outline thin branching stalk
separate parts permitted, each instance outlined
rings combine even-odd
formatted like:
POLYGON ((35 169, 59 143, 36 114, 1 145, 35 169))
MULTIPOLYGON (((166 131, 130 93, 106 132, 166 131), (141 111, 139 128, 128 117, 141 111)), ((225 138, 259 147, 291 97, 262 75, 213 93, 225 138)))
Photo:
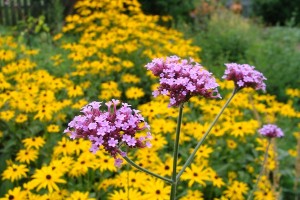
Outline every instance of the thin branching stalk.
POLYGON ((298 189, 298 185, 300 181, 300 133, 298 133, 297 138, 297 154, 295 166, 295 180, 294 189, 296 194, 295 196, 295 200, 300 200, 300 194, 298 189))
POLYGON ((211 124, 210 126, 204 135, 201 139, 196 146, 194 150, 185 163, 180 171, 177 175, 176 180, 178 182, 180 178, 180 177, 187 167, 190 165, 194 158, 197 152, 204 141, 219 118, 225 109, 233 98, 236 93, 237 93, 238 89, 236 88, 235 88, 232 93, 231 95, 222 108, 211 124))
POLYGON ((150 171, 146 169, 141 167, 135 163, 133 162, 135 161, 133 161, 126 156, 124 157, 123 157, 130 165, 148 174, 160 179, 172 184, 174 182, 171 179, 161 176, 150 171))
POLYGON ((181 104, 179 108, 179 112, 177 121, 176 136, 174 145, 173 160, 173 165, 172 180, 173 182, 171 187, 171 191, 170 200, 175 200, 176 198, 176 189, 177 185, 176 176, 177 169, 178 153, 179 147, 180 133, 182 117, 183 109, 183 105, 185 104, 181 104))
POLYGON ((258 184, 263 174, 265 165, 266 165, 267 161, 269 148, 271 144, 271 138, 269 138, 268 141, 267 147, 265 153, 263 162, 261 168, 260 173, 257 179, 252 191, 250 193, 247 199, 247 200, 251 200, 254 192, 256 191, 258 184))

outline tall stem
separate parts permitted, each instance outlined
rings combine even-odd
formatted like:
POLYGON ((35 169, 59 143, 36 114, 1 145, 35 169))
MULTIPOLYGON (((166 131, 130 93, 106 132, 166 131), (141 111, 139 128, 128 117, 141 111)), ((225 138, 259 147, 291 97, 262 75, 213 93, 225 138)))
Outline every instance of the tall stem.
POLYGON ((173 160, 173 167, 172 178, 172 182, 171 191, 170 200, 175 200, 176 198, 176 190, 177 184, 176 177, 177 167, 178 155, 179 145, 180 133, 182 117, 183 107, 184 104, 181 104, 179 108, 179 113, 177 121, 176 136, 174 145, 173 160))
POLYGON ((187 160, 178 174, 176 178, 176 181, 179 181, 180 177, 187 167, 190 165, 194 158, 198 150, 210 132, 213 127, 216 123, 219 118, 225 109, 233 98, 236 93, 237 93, 238 89, 236 88, 235 88, 232 93, 230 97, 226 102, 218 114, 215 118, 213 122, 212 122, 210 126, 196 146, 194 150, 187 160))
POLYGON ((174 182, 171 179, 161 176, 150 171, 146 169, 141 167, 135 163, 130 159, 126 156, 122 157, 132 166, 148 174, 160 179, 172 184, 174 182))
POLYGON ((269 138, 268 141, 268 143, 264 157, 263 163, 261 169, 259 176, 257 179, 257 180, 254 187, 253 186, 253 190, 250 193, 250 194, 247 199, 248 200, 250 200, 251 199, 253 194, 256 190, 259 182, 262 176, 264 169, 264 167, 267 161, 268 153, 269 148, 271 144, 271 138, 269 138))

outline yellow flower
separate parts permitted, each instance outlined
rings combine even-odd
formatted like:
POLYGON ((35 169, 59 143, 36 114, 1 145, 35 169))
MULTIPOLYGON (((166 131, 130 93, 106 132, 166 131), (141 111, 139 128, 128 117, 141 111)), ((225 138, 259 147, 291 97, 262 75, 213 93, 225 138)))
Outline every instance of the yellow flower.
POLYGON ((16 187, 14 188, 9 190, 7 194, 5 194, 5 197, 1 198, 0 199, 1 200, 22 200, 27 199, 26 196, 27 192, 26 194, 26 191, 22 191, 21 188, 22 187, 16 187))
POLYGON ((9 165, 7 169, 3 171, 2 176, 2 180, 3 180, 7 179, 12 181, 19 180, 25 177, 27 177, 26 173, 29 171, 25 164, 16 165, 18 164, 12 164, 10 167, 9 165))
POLYGON ((75 191, 71 193, 69 197, 64 200, 76 200, 74 199, 83 200, 97 200, 94 198, 89 198, 89 194, 90 193, 86 192, 75 191))
POLYGON ((27 138, 23 139, 22 142, 26 148, 30 148, 34 147, 34 148, 38 149, 44 145, 45 144, 45 140, 42 137, 38 136, 39 137, 35 137, 27 138))
POLYGON ((242 182, 235 181, 230 185, 228 186, 227 190, 224 191, 225 196, 230 199, 237 200, 241 200, 245 199, 244 196, 248 192, 249 188, 248 188, 247 184, 246 184, 242 182))
POLYGON ((34 117, 34 119, 37 119, 41 121, 50 121, 52 118, 53 112, 53 108, 52 108, 49 106, 44 106, 44 107, 39 109, 37 113, 34 117))
POLYGON ((210 180, 211 178, 211 170, 210 172, 209 168, 205 168, 205 167, 200 165, 200 166, 193 164, 191 164, 191 167, 186 168, 186 170, 182 175, 182 179, 188 181, 188 186, 191 187, 195 182, 200 184, 201 185, 205 186, 206 184, 205 182, 210 180))
POLYGON ((172 167, 173 163, 173 158, 171 156, 167 155, 167 157, 165 161, 164 162, 160 162, 156 165, 156 169, 157 173, 163 176, 168 176, 170 177, 172 173, 173 169, 172 167))
POLYGON ((59 33, 53 36, 53 41, 56 41, 60 39, 63 35, 62 33, 59 33))
POLYGON ((127 171, 123 171, 114 178, 115 182, 114 186, 117 187, 132 187, 138 189, 147 181, 147 177, 148 177, 145 173, 141 172, 127 171))
POLYGON ((84 94, 82 88, 80 86, 76 85, 72 86, 71 86, 67 88, 67 93, 69 97, 75 97, 82 96, 84 94))
POLYGON ((11 110, 6 110, 8 111, 4 111, 0 112, 0 119, 4 119, 2 120, 8 121, 14 117, 15 113, 15 112, 11 110))
POLYGON ((84 106, 88 104, 88 101, 85 99, 81 99, 73 103, 72 108, 76 109, 80 109, 84 106))
POLYGON ((124 74, 121 79, 122 82, 125 83, 139 83, 140 81, 140 77, 139 79, 136 75, 130 74, 124 74))
POLYGON ((56 156, 61 155, 65 156, 74 154, 74 149, 70 141, 71 140, 67 140, 66 137, 63 137, 54 148, 54 150, 53 155, 56 156))
POLYGON ((136 87, 132 87, 128 88, 125 94, 128 99, 138 99, 144 96, 145 94, 143 90, 143 89, 136 87))
POLYGON ((52 124, 48 126, 47 127, 47 131, 50 133, 56 133, 60 131, 60 127, 58 125, 52 124))
POLYGON ((16 160, 22 163, 24 163, 24 162, 28 164, 32 161, 35 161, 37 159, 38 155, 38 151, 34 149, 30 149, 30 148, 28 149, 21 149, 17 154, 16 160))
POLYGON ((237 143, 233 140, 232 139, 228 139, 226 142, 229 149, 235 149, 237 147, 237 143))
POLYGON ((46 166, 45 166, 40 169, 36 170, 32 177, 32 179, 28 184, 30 188, 37 188, 38 191, 43 188, 47 188, 50 193, 54 191, 59 191, 59 186, 58 188, 57 183, 66 183, 66 181, 60 177, 63 175, 59 170, 58 168, 57 168, 53 170, 52 167, 46 166))
MULTIPOLYGON (((198 151, 197 151, 195 160, 202 160, 204 158, 209 158, 210 154, 214 151, 213 150, 210 146, 209 148, 208 145, 204 144, 202 145, 201 145, 198 151)), ((191 152, 192 154, 192 151, 191 152)))
POLYGON ((144 186, 141 186, 141 190, 144 192, 143 199, 160 200, 166 200, 170 199, 170 192, 171 186, 165 184, 165 182, 161 180, 156 179, 151 177, 147 182, 145 182, 144 186))
POLYGON ((19 114, 19 116, 18 114, 15 120, 16 123, 22 123, 26 121, 27 121, 27 115, 23 114, 19 114))
POLYGON ((292 157, 297 157, 297 151, 293 149, 289 149, 288 152, 292 157))
POLYGON ((276 198, 273 192, 271 192, 273 191, 269 189, 267 190, 259 190, 254 192, 255 200, 275 200, 276 198))
POLYGON ((116 190, 109 194, 108 200, 116 200, 133 199, 140 200, 144 199, 142 193, 137 189, 131 188, 127 189, 127 187, 125 190, 121 190, 117 191, 116 190))
POLYGON ((182 200, 204 200, 203 193, 197 190, 193 191, 194 190, 188 190, 186 195, 179 199, 182 200))

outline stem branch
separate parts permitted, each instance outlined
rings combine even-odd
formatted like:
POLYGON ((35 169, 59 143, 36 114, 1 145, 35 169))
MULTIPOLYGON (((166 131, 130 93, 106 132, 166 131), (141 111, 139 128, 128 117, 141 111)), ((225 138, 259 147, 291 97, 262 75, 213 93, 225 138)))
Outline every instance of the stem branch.
POLYGON ((251 199, 253 194, 256 190, 259 182, 263 174, 265 163, 266 165, 268 155, 268 151, 271 144, 271 138, 269 138, 268 141, 268 143, 264 157, 263 163, 261 169, 259 176, 257 179, 257 180, 254 186, 252 191, 251 191, 249 196, 248 196, 247 200, 250 200, 251 199))
POLYGON ((210 126, 196 146, 194 150, 187 160, 182 168, 178 174, 176 178, 177 182, 180 178, 180 177, 187 167, 190 165, 194 158, 198 150, 210 132, 213 127, 216 123, 219 118, 225 109, 233 98, 236 93, 237 93, 238 90, 239 89, 235 88, 232 93, 231 95, 222 108, 211 124, 210 126))
POLYGON ((175 142, 174 145, 173 162, 173 163, 172 182, 170 200, 175 200, 176 196, 176 190, 177 184, 176 175, 177 169, 178 155, 179 145, 180 133, 182 117, 183 107, 184 104, 181 104, 179 108, 179 113, 177 121, 176 134, 175 142))
POLYGON ((146 169, 141 167, 135 163, 130 159, 126 156, 124 157, 123 157, 130 165, 148 174, 160 179, 172 184, 173 182, 172 180, 167 178, 154 173, 146 169))

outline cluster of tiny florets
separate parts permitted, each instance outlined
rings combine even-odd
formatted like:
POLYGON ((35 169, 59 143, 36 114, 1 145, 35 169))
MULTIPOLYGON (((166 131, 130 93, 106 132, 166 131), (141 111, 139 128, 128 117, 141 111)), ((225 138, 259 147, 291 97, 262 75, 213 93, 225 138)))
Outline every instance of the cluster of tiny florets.
POLYGON ((147 146, 150 147, 151 145, 149 141, 151 138, 150 127, 144 120, 144 119, 138 110, 132 109, 128 103, 122 103, 120 108, 116 108, 120 104, 120 100, 113 100, 106 103, 107 111, 101 111, 100 108, 102 102, 93 102, 83 107, 81 111, 84 115, 75 116, 73 120, 69 122, 68 127, 64 132, 69 133, 71 139, 80 138, 88 138, 92 143, 90 151, 95 153, 99 148, 102 145, 106 151, 110 153, 115 159, 115 165, 118 166, 122 163, 121 159, 117 158, 117 155, 126 156, 126 152, 121 151, 121 147, 126 146, 130 148, 142 148, 147 146), (144 129, 148 129, 147 135, 139 138, 136 137, 136 132, 144 129), (140 127, 142 123, 144 125, 140 127))
POLYGON ((219 94, 217 89, 218 85, 215 79, 212 74, 203 68, 200 64, 195 62, 191 58, 190 60, 182 59, 176 56, 170 56, 165 59, 163 58, 157 58, 153 60, 145 66, 147 69, 152 71, 155 76, 159 77, 160 83, 159 88, 152 93, 155 97, 160 94, 170 96, 170 101, 169 106, 178 106, 187 101, 193 96, 201 96, 209 98, 221 98, 220 94, 219 94))
POLYGON ((251 65, 245 64, 230 63, 224 65, 227 67, 224 74, 225 75, 221 78, 228 80, 233 80, 235 84, 239 89, 247 87, 255 88, 253 89, 257 90, 261 90, 265 91, 266 87, 264 80, 266 80, 266 79, 262 73, 256 70, 254 66, 249 66, 251 65))
POLYGON ((266 124, 268 125, 264 125, 260 130, 259 128, 259 133, 264 136, 271 138, 275 138, 274 137, 280 138, 284 136, 284 134, 282 130, 276 125, 272 124, 266 124))

